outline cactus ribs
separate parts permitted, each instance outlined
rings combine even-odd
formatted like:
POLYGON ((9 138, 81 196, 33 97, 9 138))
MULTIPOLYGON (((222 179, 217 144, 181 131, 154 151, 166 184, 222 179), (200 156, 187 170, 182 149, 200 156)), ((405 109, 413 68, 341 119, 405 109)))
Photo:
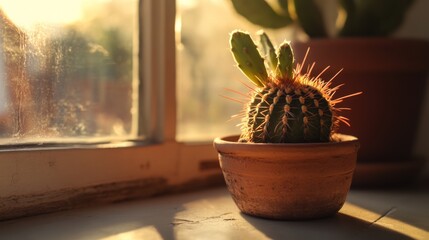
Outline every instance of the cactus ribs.
POLYGON ((346 108, 338 108, 334 106, 347 98, 361 93, 357 93, 334 99, 334 94, 342 86, 331 87, 332 81, 336 75, 326 82, 319 78, 324 71, 315 77, 310 77, 314 62, 305 74, 301 73, 305 60, 294 68, 295 59, 289 42, 285 41, 276 50, 266 34, 262 32, 258 33, 261 40, 263 59, 249 34, 241 31, 234 31, 231 35, 230 43, 233 56, 240 69, 256 86, 251 94, 250 101, 245 105, 241 126, 242 133, 239 142, 266 143, 294 143, 317 142, 330 142, 332 135, 336 131, 340 122, 350 125, 347 118, 339 115, 342 110, 350 110, 346 108))

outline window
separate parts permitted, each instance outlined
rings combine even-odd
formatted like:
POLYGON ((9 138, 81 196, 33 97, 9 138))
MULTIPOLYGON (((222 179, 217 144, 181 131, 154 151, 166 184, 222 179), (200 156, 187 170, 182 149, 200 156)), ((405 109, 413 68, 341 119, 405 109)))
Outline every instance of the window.
MULTIPOLYGON (((240 121, 237 119, 229 121, 230 117, 240 112, 243 106, 230 98, 243 101, 244 97, 236 92, 246 94, 249 90, 243 83, 247 84, 247 80, 236 67, 229 49, 229 33, 236 29, 243 29, 255 34, 260 28, 250 23, 235 12, 230 1, 220 0, 201 1, 195 0, 178 0, 178 12, 176 26, 178 46, 177 51, 177 82, 178 108, 177 137, 179 141, 207 141, 219 136, 237 134, 240 130, 236 126, 240 121)), ((285 31, 268 31, 270 35, 277 39, 279 44, 285 38, 291 39, 297 35, 294 31, 285 31)))
POLYGON ((57 209, 64 209, 89 200, 103 199, 114 200, 150 195, 185 186, 194 186, 219 180, 220 173, 216 161, 216 155, 210 143, 181 143, 176 141, 175 22, 175 2, 168 0, 108 0, 40 1, 23 0, 0 3, 2 14, 1 20, 0 95, 0 126, 0 220, 57 209), (34 15, 45 22, 40 25, 29 25, 25 22, 34 15), (19 8, 16 16, 12 15, 14 8, 19 8))
POLYGON ((0 140, 2 144, 12 144, 58 142, 91 142, 110 141, 114 139, 128 139, 136 137, 136 119, 138 74, 136 74, 138 47, 133 41, 138 35, 136 10, 138 5, 137 0, 87 1, 79 0, 57 1, 47 0, 37 1, 20 0, 2 2, 2 41, 0 50, 2 53, 0 83, 1 81, 0 95, 3 101, 0 106, 0 140))

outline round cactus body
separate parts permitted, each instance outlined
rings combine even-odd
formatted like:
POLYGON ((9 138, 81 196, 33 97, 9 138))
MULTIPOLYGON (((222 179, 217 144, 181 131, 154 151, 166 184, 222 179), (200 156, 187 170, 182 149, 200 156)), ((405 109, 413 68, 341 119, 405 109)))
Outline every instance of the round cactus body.
POLYGON ((277 143, 320 142, 324 142, 329 141, 333 124, 333 116, 328 102, 318 90, 310 86, 291 86, 286 88, 272 87, 266 87, 254 93, 250 102, 247 107, 246 115, 243 119, 240 141, 260 143, 277 143))

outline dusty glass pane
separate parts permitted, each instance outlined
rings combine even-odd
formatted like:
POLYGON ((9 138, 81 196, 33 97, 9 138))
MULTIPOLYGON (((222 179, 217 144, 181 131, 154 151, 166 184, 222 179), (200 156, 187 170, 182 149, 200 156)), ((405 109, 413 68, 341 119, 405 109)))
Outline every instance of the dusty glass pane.
POLYGON ((132 68, 136 50, 133 46, 133 39, 135 35, 137 0, 37 0, 0 1, 0 144, 14 144, 27 143, 91 141, 110 140, 133 137, 133 112, 135 108, 133 82, 136 78, 132 68))
MULTIPOLYGON (((249 23, 233 11, 231 1, 227 0, 177 0, 178 10, 176 23, 177 39, 177 85, 178 105, 177 140, 182 141, 210 140, 217 136, 239 133, 239 128, 235 126, 239 123, 239 118, 230 120, 231 116, 240 112, 244 106, 241 102, 247 101, 246 95, 250 89, 244 85, 252 85, 236 67, 229 49, 229 33, 235 29, 245 30, 252 34, 256 33, 260 28, 249 23), (231 100, 226 98, 236 99, 231 100)), ((276 31, 266 31, 274 38, 280 41, 286 38, 290 40, 295 33, 293 28, 276 31)))

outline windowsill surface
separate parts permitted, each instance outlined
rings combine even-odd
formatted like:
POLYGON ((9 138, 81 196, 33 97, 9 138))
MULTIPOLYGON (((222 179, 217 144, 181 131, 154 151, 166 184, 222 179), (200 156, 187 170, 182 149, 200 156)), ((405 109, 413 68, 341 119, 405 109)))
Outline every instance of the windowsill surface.
POLYGON ((349 194, 347 202, 336 216, 324 219, 309 221, 276 221, 261 219, 241 214, 226 189, 222 187, 203 191, 154 198, 143 200, 126 202, 85 209, 81 209, 0 222, 0 238, 9 240, 20 239, 153 239, 429 239, 429 214, 428 210, 429 194, 427 189, 404 190, 352 190, 349 194))

